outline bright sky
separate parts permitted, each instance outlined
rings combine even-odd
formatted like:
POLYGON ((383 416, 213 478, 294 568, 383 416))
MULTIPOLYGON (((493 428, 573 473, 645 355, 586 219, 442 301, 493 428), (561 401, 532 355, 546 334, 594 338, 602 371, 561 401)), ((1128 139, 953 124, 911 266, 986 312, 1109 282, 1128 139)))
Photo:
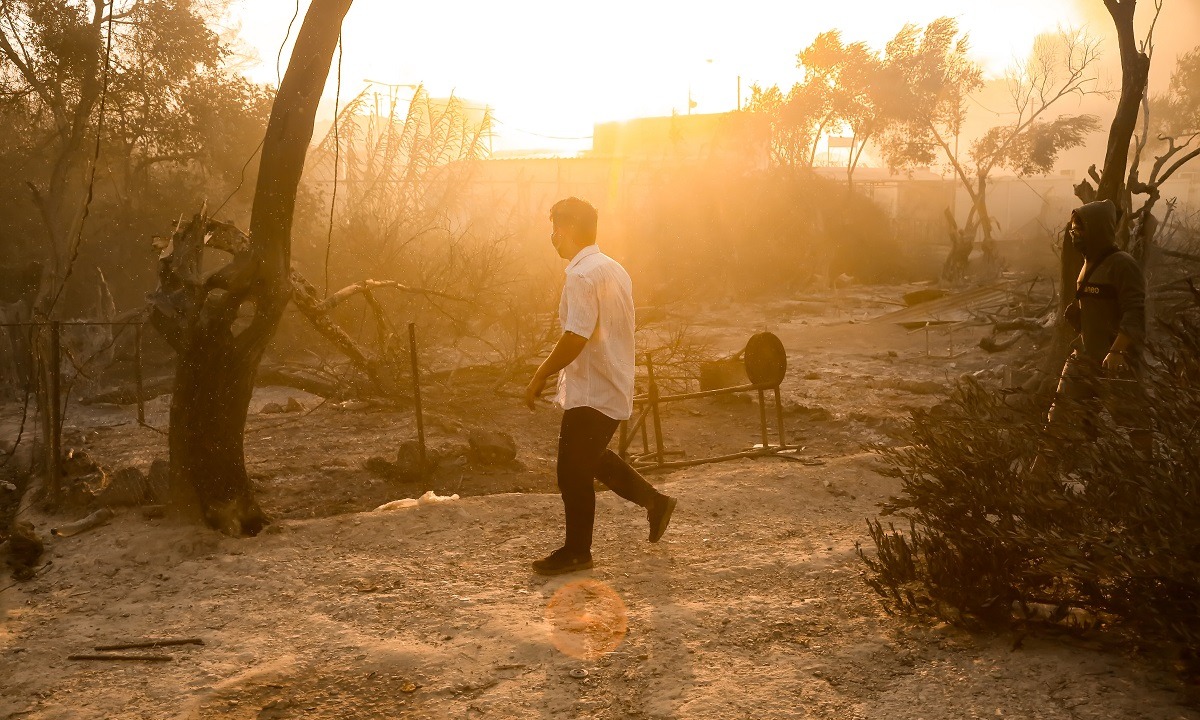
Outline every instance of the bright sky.
MULTIPOLYGON (((473 103, 493 107, 499 123, 495 148, 587 148, 593 122, 686 111, 689 88, 700 112, 719 112, 735 108, 739 74, 744 98, 751 82, 789 86, 798 76, 794 57, 819 31, 840 27, 845 37, 880 46, 906 22, 925 23, 941 15, 955 16, 970 35, 975 53, 991 72, 997 72, 1027 52, 1036 33, 1085 22, 1081 8, 1101 0, 852 0, 837 2, 798 0, 595 0, 586 4, 564 0, 405 2, 398 0, 356 0, 344 28, 343 97, 361 90, 367 79, 390 83, 424 83, 435 97, 455 92, 473 103)), ((275 82, 275 57, 295 7, 295 0, 234 0, 230 13, 244 40, 262 59, 248 74, 260 81, 275 82)))

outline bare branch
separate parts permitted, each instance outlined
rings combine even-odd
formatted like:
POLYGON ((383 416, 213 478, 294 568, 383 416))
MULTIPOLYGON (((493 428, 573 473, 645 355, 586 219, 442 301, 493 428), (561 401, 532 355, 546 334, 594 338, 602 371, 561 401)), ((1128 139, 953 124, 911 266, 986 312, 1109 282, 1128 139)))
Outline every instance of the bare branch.
POLYGON ((356 295, 368 293, 372 290, 380 288, 388 288, 409 293, 428 295, 466 303, 466 299, 447 293, 420 288, 415 288, 393 281, 385 281, 368 279, 355 283, 329 295, 326 299, 321 302, 318 309, 323 312, 328 312, 346 300, 356 295))

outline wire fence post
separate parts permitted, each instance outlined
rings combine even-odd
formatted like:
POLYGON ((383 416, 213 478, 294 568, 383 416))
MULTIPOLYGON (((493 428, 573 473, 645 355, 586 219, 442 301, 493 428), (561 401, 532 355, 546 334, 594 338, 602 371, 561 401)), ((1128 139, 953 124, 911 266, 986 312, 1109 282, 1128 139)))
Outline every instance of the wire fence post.
POLYGON ((774 389, 774 395, 775 405, 778 427, 778 431, 780 446, 780 450, 787 447, 785 420, 780 387, 776 386, 774 389))
POLYGON ((412 376, 414 395, 415 411, 419 448, 420 471, 423 478, 426 471, 426 446, 423 420, 422 403, 416 333, 416 327, 414 322, 409 322, 408 327, 412 376))
POLYGON ((652 419, 654 425, 655 443, 655 454, 658 465, 665 463, 665 453, 659 409, 659 392, 655 377, 651 354, 646 354, 646 361, 648 380, 648 401, 650 406, 652 419))
POLYGON ((137 396, 137 419, 140 426, 145 426, 145 401, 143 389, 142 344, 142 325, 138 323, 135 327, 134 349, 135 361, 135 389, 137 396))
POLYGON ((54 500, 58 499, 61 487, 61 431, 62 427, 61 416, 61 387, 60 383, 61 351, 60 337, 61 327, 59 321, 52 321, 50 327, 49 348, 47 366, 48 394, 46 409, 49 422, 49 435, 47 445, 48 456, 46 466, 49 477, 49 495, 54 500))
POLYGON ((765 391, 759 387, 758 392, 758 400, 760 419, 760 426, 762 442, 762 449, 765 451, 769 449, 770 445, 766 406, 766 400, 765 391))

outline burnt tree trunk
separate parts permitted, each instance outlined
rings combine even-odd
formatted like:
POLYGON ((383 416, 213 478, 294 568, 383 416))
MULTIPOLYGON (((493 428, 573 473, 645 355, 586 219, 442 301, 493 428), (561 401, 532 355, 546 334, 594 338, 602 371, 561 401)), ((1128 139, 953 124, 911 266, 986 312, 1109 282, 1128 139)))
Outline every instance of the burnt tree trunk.
MULTIPOLYGON (((1113 20, 1117 36, 1122 70, 1122 80, 1120 96, 1109 134, 1104 164, 1098 176, 1093 166, 1091 174, 1097 182, 1095 189, 1086 180, 1076 187, 1076 194, 1082 202, 1111 200, 1123 215, 1119 226, 1127 234, 1130 213, 1129 198, 1125 184, 1132 138, 1136 128, 1140 110, 1147 88, 1150 63, 1150 57, 1138 48, 1134 25, 1136 0, 1103 0, 1113 20)), ((1069 243, 1064 243, 1062 254, 1062 278, 1064 282, 1064 305, 1068 303, 1068 287, 1073 288, 1085 260, 1069 243)))
POLYGON ((942 279, 953 283, 958 282, 966 277, 969 266, 969 259, 974 250, 977 230, 974 205, 967 218, 965 227, 959 228, 952 210, 948 207, 944 211, 944 217, 947 223, 947 230, 951 248, 942 269, 942 279))
POLYGON ((983 258, 987 273, 998 275, 1003 264, 1003 260, 996 245, 993 233, 995 228, 993 219, 990 215, 987 203, 987 175, 981 171, 978 179, 975 200, 982 238, 981 247, 983 258))
POLYGON ((154 322, 178 353, 169 435, 171 488, 181 511, 229 534, 256 534, 266 524, 266 517, 254 499, 244 460, 243 435, 255 375, 267 345, 293 292, 289 278, 291 231, 296 193, 312 136, 317 105, 326 82, 343 20, 353 0, 314 0, 309 7, 272 108, 263 147, 248 239, 237 245, 223 247, 213 240, 223 237, 222 224, 211 221, 204 211, 178 229, 160 260, 160 290, 153 296, 154 322), (232 261, 212 274, 202 275, 200 260, 205 245, 232 251, 232 261))
POLYGON ((1147 88, 1150 60, 1147 54, 1139 50, 1134 27, 1136 0, 1103 0, 1114 22, 1118 41, 1122 70, 1122 86, 1117 108, 1111 125, 1105 159, 1097 192, 1097 200, 1111 200, 1124 211, 1129 211, 1123 200, 1131 140, 1136 127, 1142 100, 1147 88))

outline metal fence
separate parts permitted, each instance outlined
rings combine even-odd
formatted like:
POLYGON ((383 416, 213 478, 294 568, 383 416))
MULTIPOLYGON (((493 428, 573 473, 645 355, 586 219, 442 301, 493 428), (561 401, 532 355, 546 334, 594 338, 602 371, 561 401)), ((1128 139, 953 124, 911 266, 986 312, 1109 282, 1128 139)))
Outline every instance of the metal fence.
POLYGON ((2 372, 10 389, 15 389, 21 404, 21 413, 17 433, 0 465, 11 463, 23 442, 34 444, 34 462, 39 463, 47 479, 47 491, 56 497, 61 489, 63 453, 63 429, 75 386, 81 378, 89 378, 99 360, 109 357, 117 343, 130 331, 133 335, 133 383, 136 400, 136 417, 139 425, 161 432, 146 422, 145 395, 143 384, 143 340, 145 319, 118 321, 59 320, 0 322, 5 341, 0 357, 4 365, 2 372), (106 331, 98 343, 81 343, 77 346, 71 342, 71 330, 86 330, 100 328, 106 331), (34 433, 29 430, 31 404, 36 425, 34 433))

